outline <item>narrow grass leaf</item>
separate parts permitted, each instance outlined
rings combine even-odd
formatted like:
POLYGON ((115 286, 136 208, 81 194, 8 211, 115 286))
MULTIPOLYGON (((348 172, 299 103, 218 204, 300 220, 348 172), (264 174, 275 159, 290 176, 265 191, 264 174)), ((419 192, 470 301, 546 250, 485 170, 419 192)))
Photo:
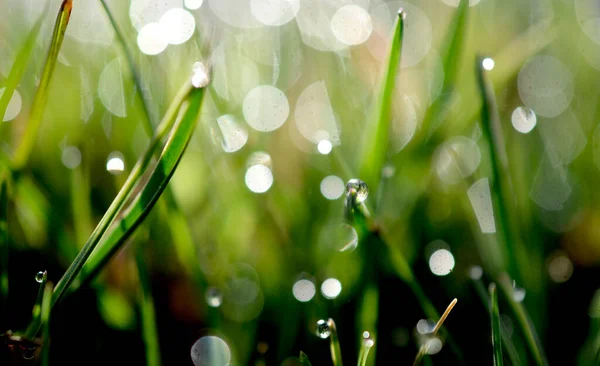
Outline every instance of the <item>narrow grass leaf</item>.
POLYGON ((85 264, 78 279, 78 284, 85 283, 94 277, 123 245, 133 232, 141 223, 149 213, 156 202, 166 187, 180 160, 190 139, 195 127, 203 95, 203 89, 194 89, 190 95, 188 108, 184 116, 173 128, 156 166, 145 184, 126 210, 124 210, 122 217, 115 225, 101 245, 94 251, 85 264))
POLYGON ((29 63, 31 55, 35 47, 37 38, 44 20, 46 19, 44 14, 47 14, 50 2, 47 2, 43 11, 26 38, 24 43, 16 57, 12 67, 7 77, 4 81, 4 86, 5 90, 0 98, 0 121, 1 123, 9 103, 16 89, 20 82, 29 63))
MULTIPOLYGON (((192 86, 187 82, 181 89, 167 111, 163 120, 157 129, 155 136, 151 141, 145 153, 138 161, 119 192, 83 247, 55 288, 52 303, 53 307, 72 284, 75 279, 118 213, 127 200, 136 185, 149 165, 154 155, 159 149, 160 144, 175 122, 179 110, 181 105, 185 99, 192 91, 192 86)), ((163 157, 167 151, 167 145, 163 152, 163 157)), ((178 134, 171 134, 171 139, 178 134)), ((201 91, 194 94, 202 95, 201 91)), ((159 160, 159 166, 161 166, 161 160, 159 160)))
POLYGON ((309 360, 307 355, 302 351, 300 351, 299 359, 301 364, 304 366, 312 366, 309 360))
POLYGON ((140 310, 142 321, 142 334, 145 345, 146 357, 146 364, 149 366, 160 366, 160 353, 157 326, 156 325, 155 307, 151 291, 151 286, 147 268, 143 255, 142 246, 138 246, 138 252, 136 256, 136 262, 138 271, 138 275, 141 289, 140 310))
MULTIPOLYGON (((457 303, 457 299, 455 297, 449 305, 436 324, 431 334, 434 336, 439 332, 445 320, 448 316, 451 311, 457 303)), ((413 366, 418 365, 428 353, 429 346, 430 342, 425 342, 420 348, 414 361, 413 366)))
POLYGON ((16 169, 21 168, 26 165, 34 145, 42 119, 48 97, 49 86, 63 40, 66 29, 69 21, 73 5, 71 0, 63 0, 56 21, 46 61, 43 69, 39 85, 33 101, 30 117, 20 144, 17 148, 14 158, 14 165, 16 169))
POLYGON ((501 336, 500 327, 500 319, 498 303, 498 299, 496 286, 493 282, 489 287, 489 291, 491 303, 490 310, 491 323, 492 339, 492 346, 494 351, 493 355, 494 365, 497 366, 501 366, 505 363, 503 361, 501 336))
POLYGON ((327 322, 331 330, 330 341, 330 348, 333 364, 335 366, 343 366, 342 359, 341 348, 338 337, 336 325, 333 319, 329 318, 327 322))
MULTIPOLYGON (((28 327, 25 332, 25 338, 32 339, 35 337, 35 334, 39 328, 39 327, 42 322, 42 303, 44 299, 44 295, 45 287, 47 280, 47 271, 44 271, 40 280, 39 278, 40 284, 36 301, 33 307, 32 314, 32 319, 28 327)), ((38 279, 36 277, 36 282, 38 279)))
POLYGON ((369 332, 365 331, 364 333, 363 331, 363 336, 361 341, 361 345, 359 353, 358 361, 357 365, 360 366, 366 366, 370 349, 374 346, 374 341, 372 338, 371 334, 369 332))
POLYGON ((365 139, 363 143, 362 150, 359 160, 359 168, 360 178, 368 184, 374 192, 376 191, 382 167, 387 159, 392 108, 392 99, 395 86, 396 77, 400 62, 404 27, 404 11, 401 9, 398 14, 398 18, 395 26, 388 60, 384 74, 383 81, 375 109, 375 116, 372 123, 367 126, 365 130, 365 139))
POLYGON ((48 366, 49 364, 50 331, 50 321, 51 299, 53 291, 53 284, 49 282, 45 284, 43 292, 43 298, 41 306, 41 320, 43 332, 43 345, 41 359, 41 366, 48 366))

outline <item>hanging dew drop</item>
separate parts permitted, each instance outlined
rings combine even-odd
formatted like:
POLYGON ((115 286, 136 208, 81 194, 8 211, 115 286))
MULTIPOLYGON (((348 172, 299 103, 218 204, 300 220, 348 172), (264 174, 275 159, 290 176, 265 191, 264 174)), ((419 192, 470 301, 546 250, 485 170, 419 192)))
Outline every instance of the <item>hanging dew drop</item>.
POLYGON ((328 321, 322 319, 317 322, 316 327, 316 334, 319 338, 324 339, 328 338, 331 334, 331 328, 328 322, 328 321))
POLYGON ((39 283, 42 283, 44 280, 46 276, 47 272, 45 271, 39 271, 35 276, 35 281, 39 283))
POLYGON ((215 308, 219 307, 222 303, 223 297, 221 292, 218 288, 211 287, 207 289, 205 296, 206 301, 209 306, 215 308))
POLYGON ((356 193, 356 203, 360 203, 366 200, 368 196, 369 192, 368 187, 366 183, 358 179, 351 179, 346 185, 346 195, 349 196, 354 192, 356 193))
POLYGON ((362 343, 364 347, 369 348, 373 346, 375 342, 368 331, 364 331, 362 335, 363 336, 362 343))
POLYGON ((398 16, 403 20, 405 20, 407 15, 405 10, 402 8, 401 7, 398 11, 398 16))

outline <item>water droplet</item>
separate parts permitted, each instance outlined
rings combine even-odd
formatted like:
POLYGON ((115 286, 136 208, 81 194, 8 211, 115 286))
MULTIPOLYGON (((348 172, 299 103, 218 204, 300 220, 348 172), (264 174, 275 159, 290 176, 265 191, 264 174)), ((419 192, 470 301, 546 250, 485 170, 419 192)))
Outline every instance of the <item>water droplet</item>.
POLYGON ((35 276, 35 281, 39 283, 42 283, 47 274, 47 271, 39 271, 35 276))
POLYGON ((449 250, 441 249, 434 252, 431 256, 429 260, 429 266, 432 273, 438 276, 445 276, 449 274, 453 269, 455 265, 455 261, 452 254, 449 250))
POLYGON ((311 280, 305 279, 301 279, 294 283, 292 290, 294 296, 298 301, 303 302, 307 302, 311 300, 314 296, 316 292, 315 284, 311 280))
POLYGON ((193 66, 193 75, 191 80, 192 84, 195 88, 199 88, 207 86, 210 81, 208 74, 208 70, 204 64, 200 62, 195 62, 193 66))
POLYGON ((340 281, 338 279, 334 278, 328 278, 322 283, 321 288, 321 292, 325 298, 330 299, 334 299, 338 297, 342 290, 342 286, 340 281))
POLYGON ((123 154, 117 151, 110 153, 107 159, 106 168, 110 173, 114 175, 118 175, 122 173, 125 169, 125 165, 124 158, 123 154))
POLYGON ((435 327, 435 323, 433 321, 426 319, 420 319, 417 323, 416 328, 417 332, 422 335, 426 335, 431 333, 435 327))
POLYGON ((207 304, 211 307, 217 308, 218 307, 222 304, 223 296, 221 292, 218 288, 213 287, 209 287, 206 291, 205 297, 207 304))
POLYGON ((366 183, 358 179, 351 179, 346 185, 346 195, 349 196, 352 192, 356 192, 356 202, 359 203, 364 201, 367 199, 369 192, 368 187, 366 183))
POLYGON ((362 335, 363 338, 362 341, 363 346, 367 348, 371 348, 374 344, 375 343, 373 339, 368 331, 364 331, 362 335))
POLYGON ((405 20, 407 16, 406 11, 405 12, 404 8, 399 8, 398 12, 398 16, 402 19, 405 20))
POLYGON ((430 337, 426 342, 426 346, 427 354, 431 355, 436 354, 440 352, 443 346, 443 344, 441 340, 437 337, 430 337))
POLYGON ((519 132, 525 134, 529 133, 535 127, 537 122, 537 118, 534 111, 527 107, 519 106, 513 112, 511 117, 511 121, 514 128, 519 132))
POLYGON ((35 355, 36 347, 22 347, 21 351, 21 355, 24 360, 31 360, 33 359, 35 355))
POLYGON ((195 366, 217 365, 222 366, 229 365, 231 361, 231 353, 230 348, 224 340, 215 336, 206 336, 197 340, 191 348, 191 357, 195 366))
POLYGON ((488 57, 488 58, 483 59, 482 64, 483 68, 486 70, 491 71, 495 66, 495 61, 491 58, 488 57))
POLYGON ((322 319, 317 322, 316 327, 316 335, 322 339, 324 339, 328 338, 331 334, 331 328, 328 321, 322 319))

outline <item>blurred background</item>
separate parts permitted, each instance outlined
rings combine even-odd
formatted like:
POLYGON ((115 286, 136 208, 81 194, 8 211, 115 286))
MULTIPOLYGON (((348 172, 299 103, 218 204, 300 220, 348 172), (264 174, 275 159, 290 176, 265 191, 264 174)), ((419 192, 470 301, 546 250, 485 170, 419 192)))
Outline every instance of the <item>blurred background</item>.
MULTIPOLYGON (((151 287, 161 360, 164 365, 299 365, 298 353, 304 351, 314 365, 330 365, 329 342, 314 334, 318 319, 335 319, 345 363, 355 363, 363 331, 370 331, 375 342, 368 364, 411 364, 432 323, 423 309, 423 301, 389 259, 403 256, 432 305, 441 313, 454 297, 459 301, 444 325, 447 330, 425 364, 493 364, 487 296, 479 291, 507 271, 513 301, 524 305, 551 364, 597 364, 600 342, 600 216, 600 131, 597 127, 600 74, 600 3, 594 0, 470 0, 456 72, 451 81, 445 56, 455 51, 449 39, 459 0, 384 1, 378 0, 106 0, 125 41, 123 45, 99 0, 76 0, 52 80, 49 99, 30 163, 15 179, 14 198, 9 207, 9 296, 0 318, 0 331, 26 329, 37 293, 36 272, 47 270, 49 281, 57 282, 87 239, 148 144, 150 127, 155 128, 181 85, 190 78, 195 61, 210 67, 212 76, 194 136, 168 188, 142 226, 92 283, 65 297, 52 314, 50 364, 145 364, 140 275, 147 275, 151 287), (406 13, 403 49, 394 92, 388 154, 378 182, 365 181, 370 188, 364 203, 383 232, 387 243, 372 240, 344 216, 345 184, 358 176, 365 138, 371 129, 398 9, 406 13), (488 141, 482 131, 481 106, 475 71, 478 54, 495 91, 508 161, 512 210, 507 216, 521 228, 512 241, 502 236, 488 141), (141 90, 135 87, 133 68, 140 77, 141 90), (130 66, 123 47, 134 57, 130 66), (437 105, 439 118, 429 118, 437 105)), ((59 0, 1 0, 0 5, 0 94, 14 65, 26 68, 0 124, 0 145, 11 156, 25 128, 60 4, 59 0), (38 19, 42 24, 28 63, 18 57, 38 19)), ((522 365, 535 363, 508 300, 500 298, 501 326, 511 340, 522 365)))

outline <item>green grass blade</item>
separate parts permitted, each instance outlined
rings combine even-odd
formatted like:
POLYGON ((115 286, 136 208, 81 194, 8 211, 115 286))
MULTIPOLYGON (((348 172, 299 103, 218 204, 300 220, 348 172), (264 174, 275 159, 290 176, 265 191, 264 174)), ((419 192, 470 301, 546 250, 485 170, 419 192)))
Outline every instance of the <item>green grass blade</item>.
POLYGON ((52 302, 53 307, 72 284, 74 280, 88 259, 122 207, 135 186, 149 165, 154 154, 158 149, 161 142, 175 122, 180 106, 193 89, 191 85, 188 81, 181 89, 170 106, 147 150, 134 167, 126 181, 86 243, 58 283, 54 291, 52 302))
MULTIPOLYGON (((379 291, 375 284, 371 282, 363 292, 363 298, 360 306, 359 319, 359 329, 369 329, 373 330, 377 329, 377 325, 379 312, 379 291)), ((375 335, 370 332, 362 332, 368 336, 368 341, 365 337, 361 337, 361 346, 359 356, 359 365, 361 364, 361 360, 366 364, 368 353, 373 344, 372 336, 375 335)))
POLYGON ((491 321, 492 337, 492 344, 494 352, 493 356, 494 364, 496 366, 501 366, 505 363, 503 361, 502 348, 502 344, 500 330, 500 317, 499 312, 497 292, 496 286, 493 282, 489 286, 489 292, 491 301, 490 312, 491 321))
POLYGON ((300 351, 299 359, 301 364, 304 366, 312 366, 309 360, 307 355, 304 352, 300 351))
POLYGON ((480 91, 483 103, 481 114, 482 124, 482 132, 488 143, 490 160, 492 171, 491 187, 496 197, 496 204, 500 226, 508 256, 508 265, 509 273, 519 281, 520 279, 516 258, 516 248, 521 242, 519 231, 515 219, 518 215, 511 194, 512 190, 508 165, 508 158, 493 87, 487 76, 482 64, 482 58, 478 57, 476 63, 476 69, 480 91))
POLYGON ((360 348, 358 361, 357 365, 360 366, 366 366, 370 349, 374 346, 374 342, 369 332, 364 332, 363 335, 361 342, 361 346, 360 348))
POLYGON ((373 191, 376 191, 382 168, 387 159, 392 108, 392 100, 398 68, 400 63, 403 36, 405 12, 401 9, 398 14, 398 18, 396 22, 388 60, 384 75, 380 93, 378 97, 374 118, 372 124, 366 126, 365 131, 365 138, 359 160, 359 168, 360 178, 368 184, 373 191))
POLYGON ((8 272, 9 243, 8 228, 8 209, 9 197, 8 190, 9 192, 8 182, 10 173, 6 170, 2 169, 0 173, 0 309, 3 312, 8 296, 9 289, 8 272))
POLYGON ((506 278, 498 281, 499 286, 516 318, 521 329, 525 337, 527 345, 534 358, 537 365, 547 366, 548 362, 546 357, 540 340, 534 328, 525 308, 521 302, 517 302, 514 298, 513 290, 509 280, 506 278))
POLYGON ((157 165, 140 193, 131 204, 121 219, 103 242, 89 258, 84 267, 77 283, 85 283, 95 276, 122 246, 148 214, 166 187, 190 139, 195 127, 203 95, 203 89, 196 89, 191 92, 189 106, 183 118, 174 126, 173 131, 166 143, 157 165))
POLYGON ((64 0, 59 11, 55 25, 48 55, 43 69, 39 85, 34 98, 30 117, 20 144, 17 148, 14 158, 14 165, 17 170, 26 165, 34 145, 44 112, 48 97, 49 86, 51 79, 69 20, 72 9, 72 0, 64 0))
POLYGON ((44 297, 45 286, 47 281, 47 271, 44 271, 40 284, 36 301, 33 307, 32 314, 32 319, 28 327, 25 332, 25 338, 33 339, 39 327, 42 322, 42 318, 41 314, 44 297))
POLYGON ((338 337, 336 325, 333 319, 329 318, 327 322, 331 330, 330 341, 330 348, 333 364, 335 366, 342 366, 342 358, 341 349, 338 337))
MULTIPOLYGON (((457 299, 455 297, 452 301, 439 319, 430 335, 436 336, 440 330, 445 320, 448 316, 451 311, 457 303, 457 299)), ((418 365, 428 353, 429 343, 425 342, 420 348, 415 358, 413 365, 414 366, 418 365)))
POLYGON ((29 33, 24 43, 16 57, 12 67, 4 83, 5 90, 0 98, 0 121, 4 116, 9 103, 13 95, 23 76, 29 62, 31 54, 35 48, 35 44, 45 17, 47 13, 50 2, 47 2, 45 8, 29 33))
POLYGON ((442 44, 448 45, 441 56, 443 60, 444 80, 441 94, 428 111, 424 120, 422 128, 420 129, 421 133, 427 133, 429 138, 440 125, 444 118, 447 109, 459 80, 459 74, 461 62, 467 30, 467 25, 469 4, 469 0, 461 0, 451 23, 446 39, 442 44))
POLYGON ((42 350, 41 361, 42 366, 49 366, 49 357, 50 335, 50 320, 51 300, 53 289, 53 285, 51 282, 47 282, 44 287, 43 298, 41 308, 41 319, 43 330, 43 342, 44 342, 42 350))
POLYGON ((139 245, 136 260, 141 291, 141 300, 142 335, 145 344, 146 358, 146 364, 149 366, 160 366, 160 352, 156 322, 154 302, 152 297, 150 281, 142 250, 144 248, 139 245))

